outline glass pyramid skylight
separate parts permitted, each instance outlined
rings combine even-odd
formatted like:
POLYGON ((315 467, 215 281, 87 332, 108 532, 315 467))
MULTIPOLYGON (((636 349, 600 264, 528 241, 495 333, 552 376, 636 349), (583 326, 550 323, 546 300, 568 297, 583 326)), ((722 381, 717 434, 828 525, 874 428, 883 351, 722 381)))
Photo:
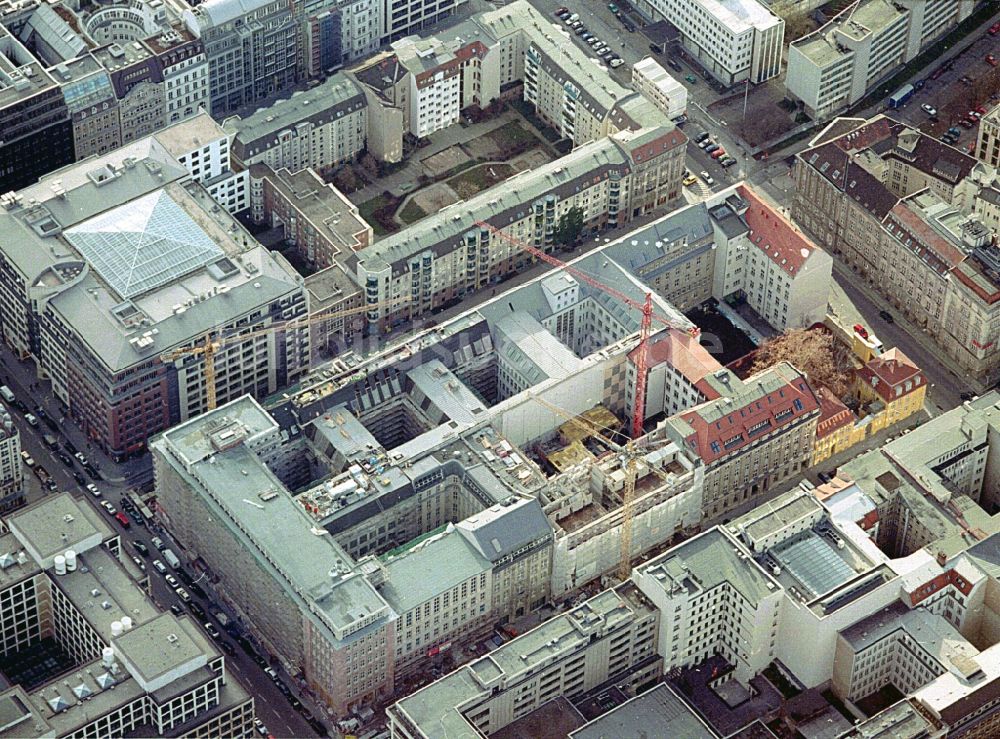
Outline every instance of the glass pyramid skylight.
POLYGON ((162 189, 106 212, 64 232, 65 237, 82 255, 103 280, 123 299, 132 298, 168 283, 223 256, 223 252, 175 201, 162 189))

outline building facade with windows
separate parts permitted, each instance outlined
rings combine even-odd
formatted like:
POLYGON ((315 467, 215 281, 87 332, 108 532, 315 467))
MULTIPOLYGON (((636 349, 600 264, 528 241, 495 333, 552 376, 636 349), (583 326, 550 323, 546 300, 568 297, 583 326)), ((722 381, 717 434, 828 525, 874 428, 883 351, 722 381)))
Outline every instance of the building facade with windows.
POLYGON ((976 4, 971 0, 937 0, 898 2, 887 0, 858 0, 845 8, 819 29, 789 44, 786 92, 790 98, 800 101, 810 116, 822 118, 856 103, 873 87, 900 66, 907 63, 970 15, 976 4))
MULTIPOLYGON (((32 357, 90 440, 118 458, 143 449, 148 436, 204 409, 207 397, 202 361, 193 355, 168 363, 160 359, 163 352, 201 340, 206 330, 263 328, 308 315, 308 297, 300 278, 286 261, 260 246, 189 176, 195 165, 189 132, 172 131, 162 144, 153 138, 79 164, 5 199, 2 214, 5 232, 19 235, 0 246, 2 300, 13 309, 2 314, 4 339, 16 352, 32 357), (182 165, 167 147, 190 151, 188 164, 182 165)), ((308 331, 266 333, 251 342, 226 347, 216 359, 216 391, 221 399, 248 392, 266 395, 293 381, 309 364, 308 331)), ((205 158, 221 166, 222 151, 206 140, 210 153, 205 158)))
POLYGON ((653 20, 666 20, 679 30, 681 44, 714 78, 727 87, 746 81, 757 84, 777 76, 781 71, 784 43, 784 20, 766 5, 756 0, 642 0, 636 7, 642 14, 653 20))
POLYGON ((20 439, 20 433, 14 422, 10 408, 0 400, 0 511, 4 511, 23 503, 23 474, 20 439))
POLYGON ((820 404, 804 376, 784 361, 742 381, 727 369, 710 376, 712 395, 709 400, 667 420, 667 433, 679 443, 698 455, 705 466, 703 513, 708 518, 714 518, 763 494, 777 484, 801 473, 810 464, 820 404))
POLYGON ((148 575, 122 556, 120 538, 91 506, 64 493, 48 497, 4 518, 5 532, 0 538, 0 643, 4 656, 15 660, 18 652, 47 638, 56 640, 71 663, 68 668, 46 677, 37 685, 5 684, 0 700, 7 718, 0 737, 49 736, 62 738, 137 734, 145 736, 243 736, 253 730, 254 701, 228 673, 224 656, 189 617, 162 612, 148 595, 148 575))
POLYGON ((256 163, 266 164, 275 170, 286 169, 295 172, 308 168, 324 173, 352 159, 365 148, 368 124, 366 101, 359 87, 346 75, 336 74, 317 86, 293 94, 243 118, 236 116, 225 119, 223 126, 232 138, 232 165, 247 169, 256 163))

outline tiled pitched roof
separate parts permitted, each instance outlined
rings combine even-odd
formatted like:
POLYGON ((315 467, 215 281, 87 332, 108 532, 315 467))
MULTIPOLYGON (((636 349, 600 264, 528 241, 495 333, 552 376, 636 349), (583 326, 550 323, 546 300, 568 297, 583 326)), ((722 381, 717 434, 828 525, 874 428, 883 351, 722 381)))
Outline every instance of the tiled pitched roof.
POLYGON ((751 230, 749 237, 751 242, 783 270, 794 276, 805 263, 816 248, 815 244, 776 211, 762 201, 751 189, 741 185, 738 189, 741 196, 746 199, 749 205, 744 217, 751 230))
POLYGON ((817 439, 823 438, 854 421, 854 413, 828 389, 821 386, 816 391, 816 395, 819 401, 820 413, 816 434, 817 439))
POLYGON ((786 363, 782 363, 749 378, 743 385, 742 392, 707 402, 678 416, 693 430, 685 440, 689 448, 701 457, 707 465, 752 444, 759 438, 789 425, 819 410, 819 402, 803 376, 786 363))
POLYGON ((862 368, 857 371, 860 378, 868 385, 872 385, 872 378, 878 378, 872 388, 887 402, 895 400, 915 391, 924 385, 925 380, 919 368, 899 348, 893 348, 888 350, 881 355, 872 359, 862 368), (911 382, 909 388, 905 387, 907 381, 911 382), (896 387, 900 388, 899 394, 896 393, 896 387))

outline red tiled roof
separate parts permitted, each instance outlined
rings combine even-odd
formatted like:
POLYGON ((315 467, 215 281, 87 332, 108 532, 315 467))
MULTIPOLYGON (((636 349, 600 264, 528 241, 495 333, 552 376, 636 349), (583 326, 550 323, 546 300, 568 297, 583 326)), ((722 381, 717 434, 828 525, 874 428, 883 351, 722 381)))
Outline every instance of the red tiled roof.
MULTIPOLYGON (((649 367, 664 363, 668 363, 675 368, 692 384, 696 384, 707 375, 723 368, 718 361, 702 346, 697 338, 676 329, 670 329, 659 335, 649 344, 647 362, 649 367)), ((637 347, 629 355, 629 359, 635 362, 637 347)))
MULTIPOLYGON (((629 154, 634 162, 646 162, 687 143, 688 139, 680 130, 675 129, 662 135, 651 141, 645 142, 629 150, 629 154)), ((626 140, 623 145, 628 145, 626 140)))
POLYGON ((899 201, 887 217, 884 224, 890 233, 919 256, 939 262, 940 266, 932 264, 933 268, 941 274, 965 260, 965 254, 940 235, 923 219, 906 205, 906 201, 899 201), (925 254, 924 250, 930 250, 931 254, 925 254))
POLYGON ((816 395, 819 401, 820 413, 816 434, 817 439, 825 437, 842 427, 853 423, 855 417, 853 412, 830 391, 825 387, 820 386, 816 391, 816 395))
POLYGON ((895 400, 917 390, 925 383, 925 379, 917 366, 898 348, 893 348, 888 350, 881 355, 872 359, 862 368, 856 371, 862 381, 871 386, 872 377, 877 377, 880 381, 875 383, 873 389, 887 402, 895 400), (910 389, 906 391, 905 384, 907 380, 911 381, 910 389), (903 390, 897 395, 895 391, 898 386, 903 390))
MULTIPOLYGON (((742 406, 724 405, 725 399, 714 400, 679 415, 694 431, 686 440, 687 445, 708 464, 751 444, 761 435, 773 432, 819 409, 819 401, 800 374, 791 381, 784 382, 780 388, 768 393, 761 393, 742 406), (716 420, 713 413, 708 420, 702 413, 710 403, 714 409, 727 411, 716 420)), ((744 383, 751 389, 757 385, 752 376, 744 383)), ((774 367, 764 372, 775 372, 774 367)))
POLYGON ((817 246, 776 211, 766 204, 748 187, 741 184, 738 188, 739 193, 750 205, 744 217, 751 230, 749 237, 751 242, 783 270, 794 276, 805 263, 817 246))

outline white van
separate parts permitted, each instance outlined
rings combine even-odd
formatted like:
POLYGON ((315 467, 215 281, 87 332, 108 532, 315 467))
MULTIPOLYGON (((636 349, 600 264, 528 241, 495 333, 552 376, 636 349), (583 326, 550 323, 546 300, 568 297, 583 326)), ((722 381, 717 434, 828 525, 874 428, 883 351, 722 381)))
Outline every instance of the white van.
POLYGON ((15 399, 15 395, 8 386, 4 385, 0 387, 0 395, 5 401, 9 403, 13 403, 15 399))

